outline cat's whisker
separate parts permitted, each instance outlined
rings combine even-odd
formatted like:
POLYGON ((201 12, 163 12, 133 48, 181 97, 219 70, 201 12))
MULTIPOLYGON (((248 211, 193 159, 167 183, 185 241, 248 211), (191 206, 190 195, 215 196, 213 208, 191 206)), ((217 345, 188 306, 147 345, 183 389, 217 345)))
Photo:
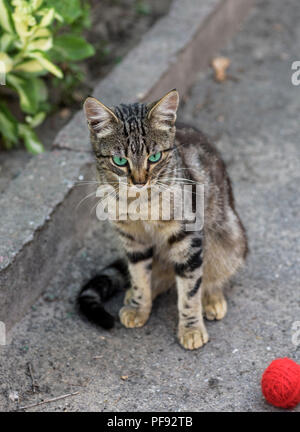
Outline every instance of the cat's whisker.
MULTIPOLYGON (((171 184, 172 188, 177 187, 178 187, 178 189, 182 186, 187 186, 185 185, 193 186, 193 184, 178 182, 176 183, 172 185, 171 184)), ((194 196, 195 195, 202 197, 204 195, 200 193, 198 193, 192 190, 191 192, 194 196)), ((202 186, 202 184, 200 183, 196 183, 198 184, 202 186)), ((166 189, 169 190, 169 188, 166 189)), ((162 187, 162 184, 161 185, 162 187)))
MULTIPOLYGON (((158 187, 159 185, 159 189, 160 191, 162 187, 163 189, 164 190, 169 190, 169 185, 164 184, 158 181, 157 182, 158 187)), ((153 185, 154 187, 156 186, 154 185, 153 185)))
MULTIPOLYGON (((199 169, 200 167, 196 165, 192 165, 188 167, 176 167, 175 169, 176 171, 185 170, 190 170, 191 168, 195 169, 199 169)), ((173 170, 170 170, 170 172, 173 172, 173 170)))
POLYGON ((90 198, 94 195, 96 198, 96 191, 92 191, 94 192, 90 193, 81 200, 80 201, 76 206, 76 211, 77 211, 80 205, 89 198, 90 198))
POLYGON ((90 210, 90 214, 91 216, 93 212, 98 205, 100 201, 101 202, 101 200, 97 202, 95 203, 97 204, 93 205, 92 209, 90 210))
POLYGON ((84 186, 88 187, 89 186, 93 185, 97 186, 97 190, 100 187, 107 185, 109 185, 114 186, 120 184, 124 184, 117 181, 115 182, 104 182, 94 181, 88 182, 90 181, 85 181, 83 182, 76 182, 75 187, 84 186))
POLYGON ((95 180, 79 180, 74 183, 99 183, 99 181, 95 180))
POLYGON ((195 168, 191 167, 191 169, 187 168, 179 168, 171 169, 167 171, 164 172, 164 174, 173 174, 175 177, 178 171, 179 175, 180 174, 179 171, 183 172, 182 175, 183 173, 184 175, 184 171, 188 170, 186 171, 190 172, 191 170, 195 170, 199 171, 199 167, 197 166, 193 167, 195 168))
POLYGON ((100 183, 96 183, 92 182, 90 183, 86 182, 88 183, 78 183, 76 184, 75 182, 74 186, 76 187, 79 186, 83 186, 96 185, 100 183))
POLYGON ((163 177, 163 179, 167 180, 171 180, 178 181, 176 180, 189 182, 192 183, 197 184, 199 183, 195 181, 190 179, 177 177, 163 177))
POLYGON ((183 181, 179 180, 181 181, 174 181, 173 185, 172 186, 176 185, 181 186, 193 186, 197 185, 202 186, 204 185, 201 183, 192 183, 183 181))
POLYGON ((169 185, 161 184, 160 183, 160 187, 163 188, 164 191, 169 192, 173 192, 171 191, 175 189, 177 192, 180 188, 179 186, 174 184, 175 185, 171 185, 171 189, 169 185))
MULTIPOLYGON (((111 195, 115 192, 114 198, 113 196, 112 199, 114 199, 117 195, 116 191, 115 190, 111 192, 109 193, 111 194, 106 195, 99 200, 97 202, 92 208, 90 212, 90 216, 99 203, 103 203, 101 202, 105 199, 108 199, 110 196, 111 195)), ((108 205, 110 201, 111 200, 109 200, 108 205)))

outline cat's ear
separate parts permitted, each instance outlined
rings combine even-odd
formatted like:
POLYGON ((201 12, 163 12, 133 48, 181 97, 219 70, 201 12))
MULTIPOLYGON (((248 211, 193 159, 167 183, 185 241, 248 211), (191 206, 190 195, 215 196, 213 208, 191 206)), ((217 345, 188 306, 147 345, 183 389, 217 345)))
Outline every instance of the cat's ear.
POLYGON ((113 131, 115 126, 119 121, 113 111, 107 107, 95 98, 89 97, 85 100, 83 108, 88 122, 88 124, 90 129, 96 133, 98 138, 102 138, 108 135, 113 131))
POLYGON ((178 108, 179 100, 179 95, 176 89, 173 89, 156 102, 152 103, 149 107, 148 118, 154 127, 158 129, 164 130, 168 130, 175 124, 176 118, 176 113, 178 108))

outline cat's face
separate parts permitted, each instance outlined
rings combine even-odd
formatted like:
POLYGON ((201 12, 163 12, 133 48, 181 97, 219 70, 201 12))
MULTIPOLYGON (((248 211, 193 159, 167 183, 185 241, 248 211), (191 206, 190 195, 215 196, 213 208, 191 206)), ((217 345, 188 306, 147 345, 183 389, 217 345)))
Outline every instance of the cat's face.
POLYGON ((161 179, 171 177, 171 171, 175 164, 174 145, 176 112, 178 107, 179 98, 177 90, 172 90, 159 100, 149 105, 139 104, 123 105, 110 109, 94 98, 88 97, 84 104, 84 110, 88 121, 93 147, 97 160, 97 166, 101 179, 112 184, 119 181, 133 187, 151 186, 161 179))

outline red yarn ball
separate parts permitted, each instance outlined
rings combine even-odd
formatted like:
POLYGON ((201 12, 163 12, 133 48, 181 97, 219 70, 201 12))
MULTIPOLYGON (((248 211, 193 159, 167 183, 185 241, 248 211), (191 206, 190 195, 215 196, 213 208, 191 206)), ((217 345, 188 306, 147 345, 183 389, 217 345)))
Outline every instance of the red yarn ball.
POLYGON ((294 408, 300 401, 300 365, 288 358, 280 358, 271 362, 263 374, 261 382, 262 391, 265 398, 269 403, 277 407, 286 408, 294 408))

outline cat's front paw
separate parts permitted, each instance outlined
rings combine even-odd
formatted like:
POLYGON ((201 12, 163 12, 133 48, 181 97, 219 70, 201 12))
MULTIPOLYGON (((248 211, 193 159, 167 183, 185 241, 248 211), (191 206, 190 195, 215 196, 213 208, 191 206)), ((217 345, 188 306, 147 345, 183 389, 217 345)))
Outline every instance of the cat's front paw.
POLYGON ((149 317, 150 313, 149 311, 145 311, 141 309, 135 308, 131 306, 126 306, 122 307, 119 313, 120 320, 123 325, 128 328, 132 328, 141 327, 146 323, 149 317))
POLYGON ((208 342, 209 338, 207 331, 204 325, 203 326, 196 328, 189 328, 182 326, 183 327, 180 326, 178 330, 178 336, 180 344, 186 349, 191 350, 197 349, 201 347, 208 342))

